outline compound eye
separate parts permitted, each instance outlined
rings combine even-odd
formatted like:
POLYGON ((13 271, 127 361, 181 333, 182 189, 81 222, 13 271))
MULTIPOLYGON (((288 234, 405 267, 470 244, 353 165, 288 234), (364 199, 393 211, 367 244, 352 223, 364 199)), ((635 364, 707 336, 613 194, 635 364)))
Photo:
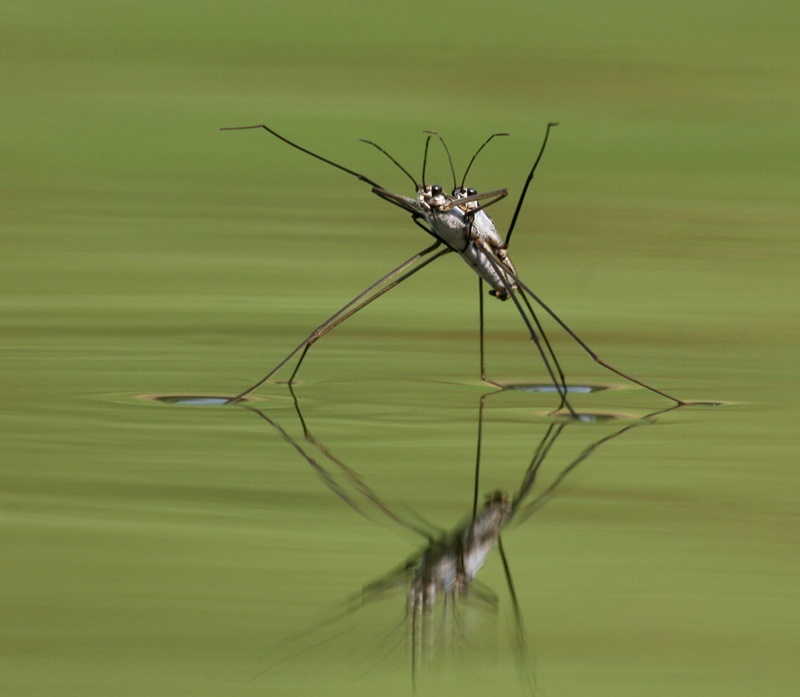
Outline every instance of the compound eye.
POLYGON ((439 185, 432 185, 431 188, 431 193, 435 196, 442 194, 442 187, 439 185))
POLYGON ((478 191, 474 188, 468 188, 467 191, 467 196, 472 196, 477 195, 478 191))

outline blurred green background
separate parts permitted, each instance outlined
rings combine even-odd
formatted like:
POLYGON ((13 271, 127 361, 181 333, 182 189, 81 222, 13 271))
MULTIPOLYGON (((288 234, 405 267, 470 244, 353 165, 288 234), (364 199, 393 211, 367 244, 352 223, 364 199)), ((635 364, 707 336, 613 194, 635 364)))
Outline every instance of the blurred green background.
MULTIPOLYGON (((683 410, 621 438, 573 475, 579 481, 507 538, 530 637, 536 692, 554 695, 794 695, 798 681, 797 512, 800 166, 800 6, 795 2, 500 2, 493 3, 254 3, 5 2, 0 5, 0 265, 3 454, 0 692, 17 695, 178 695, 411 693, 408 665, 402 657, 403 597, 347 618, 347 641, 335 649, 298 629, 412 553, 420 541, 366 524, 332 496, 277 433, 245 410, 169 408, 137 397, 153 393, 235 393, 259 377, 326 316, 428 241, 422 233, 360 183, 259 131, 219 132, 219 127, 267 123, 279 132, 399 192, 411 193, 406 177, 358 137, 380 143, 416 175, 421 169, 424 128, 443 132, 460 172, 490 132, 509 131, 480 155, 468 182, 482 190, 509 187, 511 196, 491 212, 504 230, 549 120, 557 122, 510 249, 519 272, 604 358, 681 398, 724 401, 724 408, 683 410), (285 642, 289 658, 273 671, 265 654, 285 642)), ((381 300, 314 347, 300 377, 311 429, 384 496, 448 528, 469 510, 478 394, 474 279, 458 259, 447 258, 381 300)), ((500 395, 490 418, 488 488, 516 486, 541 430, 551 397, 500 395)), ((571 380, 614 385, 616 390, 575 399, 578 408, 640 415, 663 404, 600 370, 572 343, 554 333, 555 346, 571 380)), ((489 370, 500 380, 543 380, 511 305, 489 304, 489 370)), ((422 693, 524 692, 509 647, 502 640, 485 682, 448 663, 419 686, 422 693)), ((261 391, 264 407, 298 436, 293 407, 281 385, 261 391)), ((571 427, 574 453, 605 432, 571 427)), ((449 186, 447 162, 434 147, 428 170, 449 186)), ((486 572, 508 613, 497 560, 486 572)))

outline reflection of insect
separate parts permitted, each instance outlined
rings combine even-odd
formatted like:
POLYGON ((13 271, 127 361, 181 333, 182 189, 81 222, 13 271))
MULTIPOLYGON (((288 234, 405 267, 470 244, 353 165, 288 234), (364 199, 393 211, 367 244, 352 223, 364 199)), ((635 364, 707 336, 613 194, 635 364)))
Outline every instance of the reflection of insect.
MULTIPOLYGON (((543 333, 530 301, 539 305, 598 363, 622 377, 680 404, 679 400, 615 368, 601 359, 520 279, 506 251, 526 194, 544 150, 550 129, 554 124, 549 124, 539 153, 524 185, 504 242, 484 209, 507 195, 506 189, 480 193, 474 190, 455 186, 453 195, 446 194, 438 184, 426 184, 424 163, 422 183, 417 183, 413 176, 382 148, 371 141, 366 141, 388 156, 414 183, 417 198, 395 194, 363 175, 317 154, 291 141, 265 125, 230 128, 224 130, 263 129, 289 145, 370 185, 375 194, 409 212, 413 221, 435 239, 434 244, 420 251, 384 276, 327 319, 260 380, 230 400, 235 403, 264 383, 300 352, 300 357, 289 379, 289 384, 293 381, 310 347, 320 338, 364 307, 441 256, 453 251, 460 255, 479 277, 481 284, 486 283, 492 288, 491 293, 500 300, 512 300, 541 356, 551 380, 561 399, 560 408, 565 406, 572 416, 577 416, 567 400, 567 385, 548 342, 545 351, 539 338, 543 333), (557 377, 551 359, 559 373, 557 377)), ((483 309, 481 303, 481 346, 483 342, 483 309)), ((430 135, 425 147, 426 161, 430 135)), ((482 365, 482 379, 486 375, 482 365)))
POLYGON ((531 497, 540 469, 556 441, 570 424, 564 421, 549 424, 513 495, 499 490, 488 494, 480 506, 480 470, 485 397, 481 397, 478 418, 478 442, 472 511, 468 519, 448 532, 432 534, 409 516, 398 516, 350 467, 340 460, 312 435, 305 422, 295 397, 295 405, 303 430, 305 440, 313 449, 303 445, 268 415, 250 406, 246 407, 271 425, 303 458, 320 476, 327 487, 347 504, 365 516, 373 509, 400 525, 425 537, 426 544, 397 568, 369 584, 325 625, 340 620, 371 601, 385 596, 388 591, 402 587, 405 591, 409 634, 412 679, 416 681, 419 668, 429 664, 446 640, 446 609, 456 613, 457 602, 468 599, 474 604, 496 611, 498 599, 493 592, 477 582, 476 577, 495 547, 499 551, 514 612, 516 653, 524 674, 528 675, 526 660, 526 635, 508 561, 502 545, 501 533, 511 521, 524 522, 551 498, 562 481, 602 444, 647 421, 651 417, 627 425, 585 447, 539 494, 531 497))

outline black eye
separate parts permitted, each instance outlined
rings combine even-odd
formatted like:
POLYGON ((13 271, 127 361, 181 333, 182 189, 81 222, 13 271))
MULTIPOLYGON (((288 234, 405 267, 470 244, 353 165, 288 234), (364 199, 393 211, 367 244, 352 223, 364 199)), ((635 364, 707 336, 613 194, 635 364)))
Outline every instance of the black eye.
POLYGON ((479 192, 474 188, 468 188, 467 191, 467 195, 469 196, 473 196, 477 194, 479 192))
POLYGON ((435 196, 439 196, 442 192, 442 187, 439 185, 432 185, 431 188, 431 193, 435 196))

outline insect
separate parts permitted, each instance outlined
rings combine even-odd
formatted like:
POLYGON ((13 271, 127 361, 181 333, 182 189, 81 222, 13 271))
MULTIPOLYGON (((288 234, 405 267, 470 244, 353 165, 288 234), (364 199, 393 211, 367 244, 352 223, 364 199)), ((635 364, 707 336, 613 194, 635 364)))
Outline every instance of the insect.
MULTIPOLYGON (((265 383, 299 353, 299 358, 288 381, 293 382, 311 346, 323 336, 364 307, 437 259, 451 252, 457 253, 479 277, 479 291, 486 282, 492 295, 502 301, 511 299, 527 328, 561 401, 559 408, 565 408, 573 418, 578 416, 568 401, 568 387, 563 373, 534 311, 532 301, 548 314, 600 365, 622 377, 678 404, 684 402, 621 371, 603 360, 535 293, 520 278, 508 255, 507 250, 526 195, 546 146, 550 130, 557 124, 549 123, 538 155, 525 182, 504 241, 484 209, 508 195, 507 188, 480 193, 465 186, 466 177, 475 158, 487 143, 498 134, 491 135, 473 156, 460 187, 455 187, 452 195, 445 193, 439 184, 425 184, 425 169, 431 132, 426 140, 422 182, 418 183, 406 168, 376 143, 364 140, 386 155, 415 185, 416 199, 391 192, 364 175, 309 150, 290 140, 264 124, 226 128, 220 130, 239 130, 262 129, 289 145, 370 185, 373 193, 411 214, 412 221, 434 238, 434 242, 389 272, 324 321, 261 379, 231 399, 229 403, 236 403, 265 383)), ((481 377, 486 380, 483 355, 483 293, 480 291, 481 377)))
MULTIPOLYGON (((374 512, 423 537, 425 541, 419 549, 391 571, 368 583, 341 608, 310 630, 314 636, 313 645, 317 646, 348 633, 340 631, 340 623, 369 604, 397 591, 404 595, 408 633, 411 639, 409 652, 412 681, 416 683, 420 669, 428 667, 432 657, 446 652, 442 645, 452 640, 447 628, 459 623, 457 612, 464 602, 474 609, 493 614, 497 612, 499 599, 491 589, 478 581, 477 576, 496 548, 502 564, 514 619, 514 651, 528 682, 527 641, 522 612, 502 538, 504 531, 529 519, 553 498, 563 481, 603 445, 632 429, 653 422, 656 416, 679 406, 675 405, 619 427, 586 446, 543 486, 537 486, 539 474, 548 459, 562 457, 554 454, 556 442, 572 427, 572 422, 561 421, 548 424, 514 491, 495 489, 482 497, 481 468, 487 395, 480 397, 478 409, 477 445, 471 511, 461 523, 446 531, 434 532, 420 523, 424 519, 407 509, 402 516, 394 510, 352 468, 337 457, 311 433, 303 417, 299 402, 290 384, 290 390, 307 446, 293 436, 272 417, 249 404, 244 407, 269 424, 307 463, 332 493, 357 512, 371 519, 374 512)), ((276 657, 270 652, 272 662, 260 675, 274 669, 276 657)), ((465 643, 470 646, 482 637, 467 636, 465 643)), ((369 628, 363 626, 357 634, 370 633, 369 628)), ((290 652, 305 654, 295 646, 290 652)))
MULTIPOLYGON (((461 209, 469 216, 469 235, 476 253, 488 260, 494 256, 507 270, 511 277, 509 286, 515 287, 513 280, 517 273, 506 251, 516 220, 512 221, 505 243, 492 220, 474 198, 478 193, 476 189, 466 187, 465 182, 473 163, 484 147, 496 137, 508 136, 508 133, 495 133, 489 136, 473 155, 465 171, 460 184, 456 183, 455 170, 450 152, 441 134, 435 131, 425 131, 438 137, 447 155, 453 180, 452 198, 459 201, 461 209), (488 247, 488 252, 484 251, 488 247)), ((536 328, 532 325, 515 296, 514 301, 531 336, 535 342, 537 330, 557 372, 563 391, 559 390, 562 400, 559 408, 567 407, 572 412, 571 408, 566 399, 567 385, 564 373, 533 307, 523 294, 522 299, 536 328)), ((503 386, 488 379, 485 367, 484 332, 483 278, 479 272, 479 323, 480 369, 481 379, 502 388, 503 386)), ((507 288, 489 290, 489 294, 501 300, 506 300, 513 295, 507 288)), ((534 166, 534 170, 544 150, 549 130, 554 124, 549 124, 539 156, 534 166)), ((543 353, 542 357, 550 373, 554 377, 547 358, 543 353)), ((518 209, 525 194, 523 190, 518 209)))

